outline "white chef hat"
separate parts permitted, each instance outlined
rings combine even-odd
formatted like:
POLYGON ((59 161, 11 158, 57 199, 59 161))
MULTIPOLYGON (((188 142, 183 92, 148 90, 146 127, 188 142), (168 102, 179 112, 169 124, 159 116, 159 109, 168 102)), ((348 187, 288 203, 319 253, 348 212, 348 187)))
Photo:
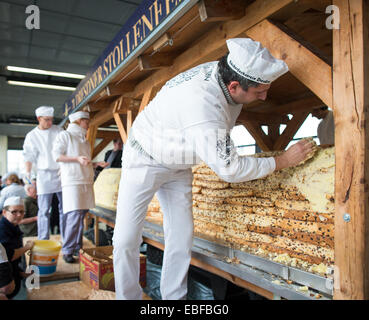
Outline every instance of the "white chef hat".
POLYGON ((234 38, 226 41, 229 51, 227 61, 230 68, 240 75, 252 81, 263 84, 268 84, 270 83, 288 71, 288 65, 282 60, 274 58, 267 49, 262 47, 261 43, 248 38, 234 38))
POLYGON ((10 197, 5 200, 3 207, 12 206, 16 206, 20 205, 24 206, 24 204, 23 199, 19 196, 12 196, 14 197, 10 197))
POLYGON ((76 121, 77 120, 82 118, 86 118, 89 119, 89 112, 79 111, 74 113, 73 113, 69 115, 69 119, 71 123, 76 121))
POLYGON ((49 117, 53 117, 54 115, 54 109, 53 107, 45 106, 39 106, 35 111, 36 117, 45 116, 49 117))

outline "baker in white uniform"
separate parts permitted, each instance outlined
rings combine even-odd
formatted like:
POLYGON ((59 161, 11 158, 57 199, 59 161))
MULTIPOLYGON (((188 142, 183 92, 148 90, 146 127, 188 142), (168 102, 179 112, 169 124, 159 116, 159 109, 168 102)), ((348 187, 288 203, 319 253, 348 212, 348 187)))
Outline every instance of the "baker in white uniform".
POLYGON ((262 158, 239 157, 230 137, 230 131, 233 127, 243 105, 258 99, 265 100, 271 82, 289 70, 287 66, 282 60, 276 59, 258 42, 245 38, 227 40, 229 54, 216 62, 205 63, 180 74, 167 82, 156 96, 134 121, 123 155, 123 164, 118 197, 116 222, 113 239, 113 254, 116 295, 117 299, 142 299, 142 290, 139 284, 139 247, 142 241, 142 231, 148 205, 156 192, 163 212, 163 224, 165 244, 161 278, 161 294, 163 299, 185 299, 187 294, 187 274, 190 261, 193 235, 192 199, 192 166, 202 160, 206 163, 223 179, 228 182, 240 182, 261 178, 276 170, 295 165, 304 159, 312 149, 312 145, 304 141, 299 142, 278 157, 262 158))
POLYGON ((41 106, 35 110, 35 112, 39 125, 26 135, 23 147, 23 154, 25 161, 26 177, 30 184, 32 166, 36 166, 37 170, 37 181, 38 209, 39 207, 37 225, 38 223, 38 239, 49 239, 50 219, 50 211, 53 194, 56 193, 59 201, 59 219, 61 238, 63 241, 64 231, 64 219, 62 201, 62 191, 59 173, 59 164, 54 161, 51 152, 53 144, 58 133, 64 130, 58 126, 53 124, 54 108, 46 106, 41 106))
POLYGON ((52 149, 52 153, 55 160, 60 163, 61 173, 61 181, 63 193, 63 206, 65 218, 65 231, 62 249, 63 257, 66 262, 72 263, 76 260, 72 257, 82 248, 83 224, 83 219, 88 210, 95 207, 95 203, 93 186, 94 180, 94 174, 93 167, 99 166, 105 167, 109 164, 104 162, 91 163, 91 151, 90 144, 86 139, 86 135, 89 125, 89 112, 78 111, 69 116, 70 123, 65 131, 60 132, 56 138, 52 149))

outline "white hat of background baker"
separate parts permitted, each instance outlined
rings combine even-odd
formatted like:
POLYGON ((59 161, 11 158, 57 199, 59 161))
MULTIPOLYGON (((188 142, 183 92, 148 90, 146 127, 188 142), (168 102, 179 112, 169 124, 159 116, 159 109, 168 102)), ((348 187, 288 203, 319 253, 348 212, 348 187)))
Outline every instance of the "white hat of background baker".
POLYGON ((54 115, 54 109, 53 107, 45 106, 39 106, 35 111, 36 117, 44 116, 49 117, 53 117, 54 115))
POLYGON ((79 111, 74 113, 73 113, 69 115, 69 119, 71 123, 76 121, 77 120, 82 118, 86 118, 89 119, 89 112, 79 111))
POLYGON ((267 48, 263 48, 260 43, 249 38, 234 38, 226 41, 229 51, 227 61, 230 68, 240 75, 252 81, 263 84, 269 84, 288 71, 288 66, 283 60, 277 59, 272 56, 267 48))
POLYGON ((19 196, 12 196, 14 197, 10 197, 5 200, 3 207, 10 206, 16 206, 20 205, 24 206, 24 204, 23 199, 19 196))

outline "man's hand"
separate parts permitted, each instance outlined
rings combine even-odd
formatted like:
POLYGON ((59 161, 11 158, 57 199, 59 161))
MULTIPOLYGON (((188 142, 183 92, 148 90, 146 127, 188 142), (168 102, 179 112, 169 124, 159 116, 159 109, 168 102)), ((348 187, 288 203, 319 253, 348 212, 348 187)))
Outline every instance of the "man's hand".
POLYGON ((34 241, 29 240, 29 242, 28 240, 24 246, 25 249, 27 249, 27 251, 32 249, 34 245, 34 241))
POLYGON ((96 166, 101 166, 99 167, 106 168, 109 164, 109 162, 103 161, 99 162, 98 163, 97 161, 96 166))
POLYGON ((301 161, 305 160, 308 155, 308 154, 312 152, 315 145, 314 141, 304 140, 302 140, 297 143, 293 145, 285 152, 279 156, 275 157, 276 165, 276 169, 274 170, 280 170, 289 167, 298 165, 301 161))
POLYGON ((83 156, 79 156, 78 155, 77 160, 82 166, 87 166, 90 162, 90 161, 87 157, 83 156))

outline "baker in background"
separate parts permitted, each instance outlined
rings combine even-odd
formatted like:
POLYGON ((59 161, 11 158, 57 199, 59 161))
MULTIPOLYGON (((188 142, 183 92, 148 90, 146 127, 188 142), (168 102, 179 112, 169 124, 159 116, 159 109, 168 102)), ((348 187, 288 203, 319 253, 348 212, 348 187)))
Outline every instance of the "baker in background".
POLYGON ((62 247, 63 258, 67 263, 71 263, 75 262, 73 255, 77 255, 82 246, 83 226, 83 220, 89 208, 95 208, 95 202, 93 186, 94 180, 94 174, 93 167, 99 165, 102 167, 109 165, 105 162, 92 163, 91 158, 91 149, 90 144, 86 138, 87 131, 89 127, 89 112, 79 111, 69 115, 70 123, 65 131, 60 132, 57 136, 53 145, 52 152, 55 161, 60 162, 61 176, 61 180, 63 192, 63 205, 65 220, 65 228, 64 239, 62 247))
POLYGON ((259 99, 265 100, 272 81, 287 72, 288 68, 284 61, 276 59, 259 43, 247 38, 227 39, 229 54, 217 61, 202 64, 178 75, 166 83, 156 96, 136 118, 131 129, 123 154, 113 246, 115 288, 117 299, 142 299, 142 289, 139 284, 139 247, 142 241, 142 232, 148 205, 156 192, 163 212, 163 222, 165 245, 160 287, 162 299, 186 299, 187 291, 187 277, 191 254, 193 235, 192 194, 192 166, 203 160, 219 177, 228 182, 241 182, 261 178, 275 171, 300 163, 312 150, 312 143, 301 140, 279 156, 265 158, 239 157, 230 137, 230 133, 244 105, 259 99))
POLYGON ((317 133, 320 143, 320 145, 334 145, 335 138, 334 135, 335 126, 334 123, 333 111, 329 110, 327 106, 323 106, 323 107, 316 108, 311 112, 312 116, 318 118, 316 119, 321 119, 317 129, 317 133))
POLYGON ((39 209, 37 222, 38 226, 38 239, 49 239, 50 229, 50 211, 53 194, 56 193, 59 201, 59 218, 61 238, 63 242, 64 232, 64 219, 62 201, 62 191, 61 182, 59 174, 59 164, 53 158, 51 152, 56 137, 59 132, 64 130, 58 126, 53 125, 54 107, 42 106, 34 110, 38 121, 38 126, 32 130, 26 135, 23 147, 23 155, 25 160, 26 176, 26 180, 31 184, 31 174, 32 166, 37 167, 37 184, 38 206, 39 209))

